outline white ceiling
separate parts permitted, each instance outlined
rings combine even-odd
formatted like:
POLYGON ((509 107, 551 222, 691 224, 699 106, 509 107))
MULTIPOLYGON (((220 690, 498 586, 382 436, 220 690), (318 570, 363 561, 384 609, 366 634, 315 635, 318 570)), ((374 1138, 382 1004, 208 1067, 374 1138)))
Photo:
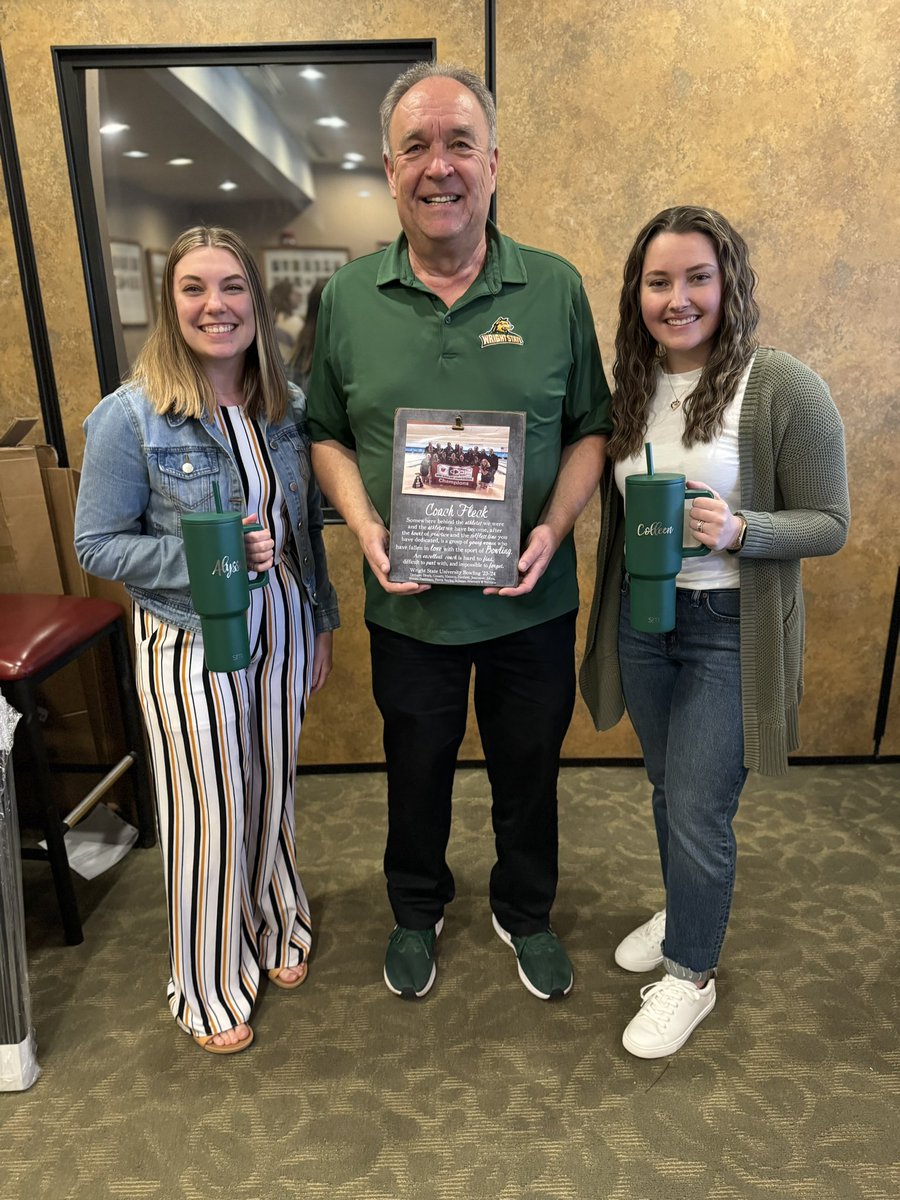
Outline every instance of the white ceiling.
MULTIPOLYGON (((244 201, 270 200, 273 188, 238 138, 221 131, 216 135, 157 80, 162 71, 139 68, 106 68, 100 72, 100 124, 113 121, 129 125, 129 130, 101 137, 104 178, 166 200, 200 202, 223 199, 218 185, 227 179, 239 185, 230 197, 244 201), (178 157, 193 158, 191 166, 170 167, 167 160, 178 157), (125 150, 142 150, 148 157, 137 159, 124 157, 125 150)), ((282 64, 241 67, 239 71, 271 110, 272 117, 312 164, 340 165, 347 151, 363 154, 365 168, 381 169, 381 141, 377 106, 402 66, 397 64, 314 64, 324 77, 307 81, 299 73, 306 64, 289 65, 282 64), (342 129, 333 129, 316 125, 318 117, 341 116, 348 124, 342 129)))

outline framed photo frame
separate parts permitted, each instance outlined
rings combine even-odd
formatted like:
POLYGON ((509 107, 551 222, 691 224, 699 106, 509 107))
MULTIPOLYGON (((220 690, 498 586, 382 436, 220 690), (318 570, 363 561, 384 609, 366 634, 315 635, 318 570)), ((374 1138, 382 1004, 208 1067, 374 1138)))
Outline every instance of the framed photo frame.
POLYGON ((167 250, 146 249, 146 257, 149 289, 154 319, 158 316, 159 312, 162 284, 165 265, 167 258, 167 250))
POLYGON ((143 251, 139 243, 123 240, 111 239, 109 244, 111 265, 113 272, 120 319, 123 326, 146 326, 149 320, 144 272, 144 258, 143 251))
POLYGON ((348 248, 282 246, 263 249, 263 274, 267 292, 271 292, 273 286, 282 281, 288 281, 299 290, 302 296, 301 315, 305 310, 306 301, 309 291, 319 278, 328 278, 341 266, 350 261, 348 248))
POLYGON ((526 413, 511 411, 463 411, 396 408, 392 463, 390 581, 488 587, 511 587, 518 582, 526 413))

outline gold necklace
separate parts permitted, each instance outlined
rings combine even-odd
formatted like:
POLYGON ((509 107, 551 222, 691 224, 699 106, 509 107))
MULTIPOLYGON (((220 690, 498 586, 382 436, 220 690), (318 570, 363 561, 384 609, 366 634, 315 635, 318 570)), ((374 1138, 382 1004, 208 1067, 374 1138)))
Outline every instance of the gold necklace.
POLYGON ((678 408, 682 407, 683 396, 679 397, 678 392, 674 389, 674 385, 670 376, 666 370, 662 374, 668 384, 668 388, 672 393, 672 402, 669 407, 671 408, 673 413, 678 408))
POLYGON ((674 411, 681 407, 683 397, 678 397, 671 378, 669 374, 665 369, 665 360, 663 365, 661 365, 661 370, 664 377, 666 379, 673 398, 669 408, 674 411))

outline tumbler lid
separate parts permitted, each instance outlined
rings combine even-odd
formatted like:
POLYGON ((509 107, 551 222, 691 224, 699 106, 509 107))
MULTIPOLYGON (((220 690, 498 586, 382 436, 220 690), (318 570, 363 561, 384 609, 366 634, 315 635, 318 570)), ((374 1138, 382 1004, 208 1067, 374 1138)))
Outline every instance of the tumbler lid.
POLYGON ((241 514, 236 511, 204 511, 180 514, 180 520, 182 524, 199 525, 213 525, 233 523, 237 519, 242 522, 241 514))
POLYGON ((655 472, 652 474, 647 474, 639 473, 626 476, 626 486, 632 484, 640 486, 657 484, 662 483, 671 483, 675 481, 684 482, 685 477, 682 473, 655 472))

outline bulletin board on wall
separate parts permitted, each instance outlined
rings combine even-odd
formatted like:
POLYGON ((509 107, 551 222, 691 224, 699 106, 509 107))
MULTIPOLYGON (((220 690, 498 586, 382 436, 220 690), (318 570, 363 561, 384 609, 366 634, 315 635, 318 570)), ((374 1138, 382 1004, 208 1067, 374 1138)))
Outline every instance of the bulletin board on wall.
POLYGON ((120 320, 123 326, 146 326, 149 320, 144 272, 144 260, 143 249, 138 243, 120 239, 110 240, 109 248, 120 320))
POLYGON ((299 290, 302 296, 301 310, 304 309, 309 292, 318 279, 330 277, 337 269, 350 261, 348 248, 320 247, 302 247, 282 246, 275 248, 267 248, 262 251, 264 280, 268 293, 278 283, 286 281, 299 290))
POLYGON ((167 251, 155 249, 146 249, 146 255, 150 294, 154 317, 158 317, 165 266, 167 259, 167 251))

